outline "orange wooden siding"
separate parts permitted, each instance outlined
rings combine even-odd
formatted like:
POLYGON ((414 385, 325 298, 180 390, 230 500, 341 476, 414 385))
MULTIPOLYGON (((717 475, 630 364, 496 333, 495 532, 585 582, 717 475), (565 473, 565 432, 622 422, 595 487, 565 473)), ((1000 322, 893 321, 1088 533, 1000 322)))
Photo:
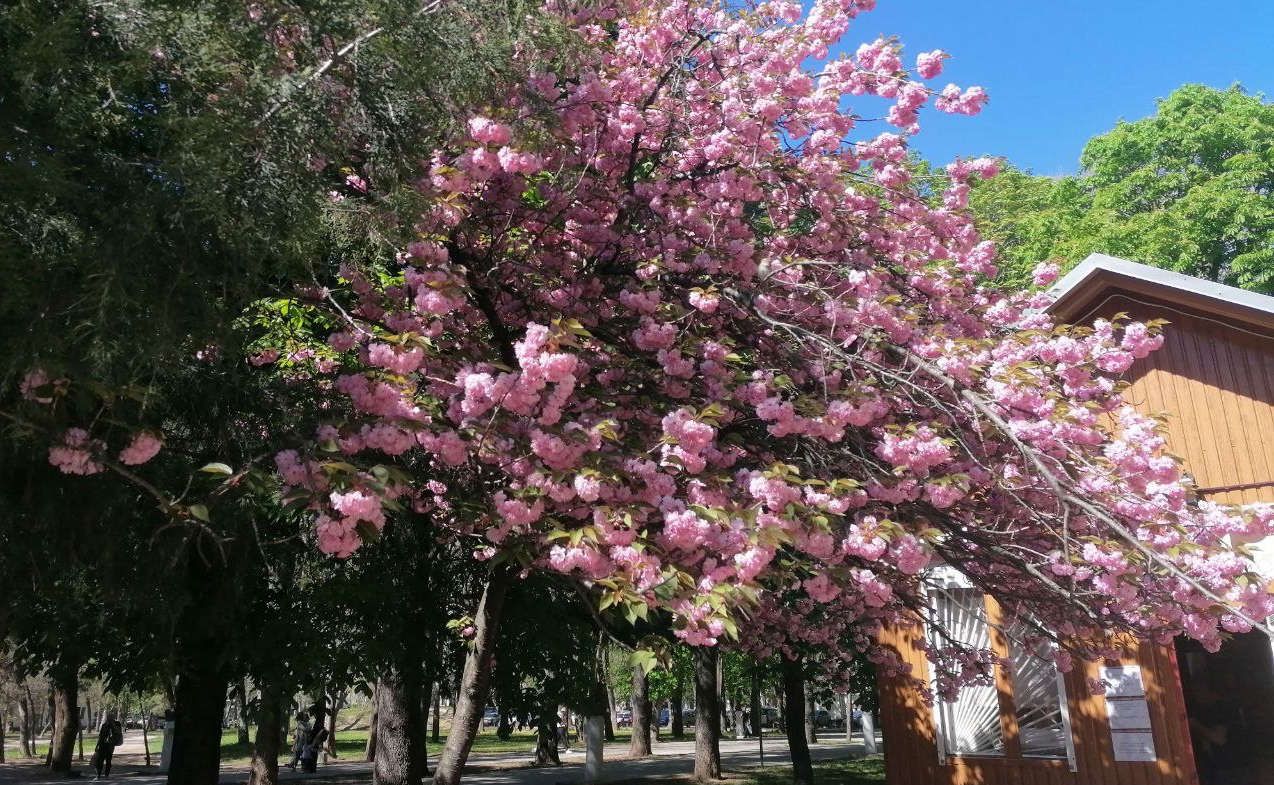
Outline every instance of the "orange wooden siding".
MULTIPOLYGON (((1274 500, 1274 335, 1269 328, 1216 317, 1192 307, 1138 293, 1108 288, 1091 308, 1072 321, 1083 323, 1122 312, 1138 320, 1167 319, 1164 347, 1134 364, 1127 376, 1126 400, 1147 414, 1167 414, 1169 449, 1181 459, 1205 498, 1230 505, 1274 500)), ((1086 680, 1098 676, 1098 663, 1079 667, 1065 678, 1078 771, 1070 772, 1066 760, 1012 759, 1018 749, 1008 673, 997 674, 1007 756, 1001 759, 986 757, 948 757, 946 766, 939 764, 931 709, 920 694, 902 682, 881 682, 882 729, 886 740, 886 766, 890 785, 1197 785, 1178 667, 1173 648, 1146 643, 1127 645, 1124 662, 1141 664, 1158 759, 1155 763, 1114 762, 1104 696, 1090 694, 1086 680)), ((923 635, 919 627, 886 630, 880 641, 895 648, 920 679, 929 679, 929 665, 920 647, 923 635)), ((1003 639, 993 634, 992 645, 1003 655, 1003 639)))
MULTIPOLYGON (((1171 647, 1127 641, 1120 662, 1141 665, 1157 755, 1156 762, 1115 762, 1104 696, 1091 694, 1087 681, 1098 677, 1099 663, 1079 664, 1065 679, 1071 730, 1075 747, 1077 771, 1072 772, 1066 759, 1020 758, 1010 676, 1005 669, 996 669, 1001 705, 1001 724, 1006 756, 949 756, 945 764, 939 763, 932 709, 920 693, 901 680, 879 682, 887 776, 889 785, 1197 785, 1193 755, 1185 723, 1184 701, 1171 647)), ((904 662, 911 664, 913 675, 928 680, 930 667, 921 647, 924 636, 919 626, 886 630, 880 640, 898 651, 904 662)), ((997 630, 992 632, 992 651, 1007 657, 1007 642, 997 630)), ((994 600, 988 600, 988 617, 994 622, 999 616, 994 600)))

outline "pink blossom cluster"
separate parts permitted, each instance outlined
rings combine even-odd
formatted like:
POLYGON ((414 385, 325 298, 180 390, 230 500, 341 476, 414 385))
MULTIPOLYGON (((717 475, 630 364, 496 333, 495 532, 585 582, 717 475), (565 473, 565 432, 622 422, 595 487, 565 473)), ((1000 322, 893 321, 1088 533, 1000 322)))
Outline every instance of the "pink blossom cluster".
POLYGON ((119 461, 126 465, 141 465, 152 459, 161 449, 163 445, 161 438, 153 433, 145 431, 137 434, 129 444, 119 454, 119 461))

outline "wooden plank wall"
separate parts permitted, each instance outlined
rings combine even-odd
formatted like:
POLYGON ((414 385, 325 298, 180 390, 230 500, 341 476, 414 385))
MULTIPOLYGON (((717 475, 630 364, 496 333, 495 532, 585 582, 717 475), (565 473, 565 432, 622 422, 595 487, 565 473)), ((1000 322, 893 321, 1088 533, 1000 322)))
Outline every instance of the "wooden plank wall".
MULTIPOLYGON (((996 675, 1001 697, 1001 719, 1006 749, 1006 757, 949 757, 946 764, 939 764, 931 706, 925 704, 922 693, 901 680, 881 681, 880 690, 887 776, 889 785, 1197 785, 1192 751, 1185 722, 1184 702, 1172 648, 1127 641, 1121 663, 1142 665, 1158 759, 1154 762, 1115 762, 1103 695, 1092 695, 1087 681, 1098 677, 1098 663, 1079 666, 1065 677, 1072 732, 1075 745, 1077 770, 1073 773, 1064 759, 1023 759, 1018 756, 1017 730, 1012 707, 1010 678, 1003 672, 996 675)), ((886 630, 880 641, 896 650, 918 678, 929 680, 929 665, 921 648, 922 634, 919 626, 886 630)), ((992 649, 1001 656, 1007 656, 1006 641, 997 633, 992 634, 992 649)), ((999 611, 991 599, 987 609, 993 620, 999 611)))
POLYGON ((1221 323, 1191 309, 1117 292, 1101 302, 1100 315, 1126 312, 1138 319, 1163 318, 1170 320, 1163 347, 1130 368, 1127 400, 1146 413, 1167 413, 1169 449, 1181 459, 1201 489, 1241 485, 1256 486, 1203 494, 1210 500, 1229 504, 1274 501, 1274 337, 1260 330, 1221 323))
MULTIPOLYGON (((1161 318, 1170 320, 1163 347, 1129 369, 1127 400, 1148 414, 1167 413, 1169 449, 1181 459, 1200 489, 1219 489, 1201 493, 1208 499, 1229 505, 1274 500, 1274 335, 1260 329, 1217 320, 1195 309, 1133 293, 1108 290, 1099 302, 1075 322, 1085 323, 1123 311, 1138 320, 1161 318)), ((1065 678, 1079 771, 1070 773, 1065 761, 1022 760, 985 758, 949 758, 947 766, 938 763, 932 711, 918 691, 899 683, 881 683, 882 727, 886 741, 888 782, 892 785, 1197 785, 1177 661, 1172 647, 1129 643, 1123 662, 1141 664, 1148 695, 1158 760, 1154 763, 1115 763, 1103 696, 1090 694, 1086 681, 1098 675, 1097 663, 1079 667, 1065 678)), ((895 648, 919 678, 928 679, 928 664, 920 648, 921 633, 919 627, 887 630, 881 641, 895 648)), ((1007 752, 1016 751, 1016 734, 1007 675, 999 676, 1007 752)))

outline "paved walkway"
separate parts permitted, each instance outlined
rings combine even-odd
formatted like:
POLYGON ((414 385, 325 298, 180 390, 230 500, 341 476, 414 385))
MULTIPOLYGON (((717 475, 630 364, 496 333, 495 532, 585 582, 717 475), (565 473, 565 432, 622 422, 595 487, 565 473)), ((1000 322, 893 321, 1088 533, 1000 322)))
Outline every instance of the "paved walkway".
MULTIPOLYGON (((463 780, 472 785, 574 785, 583 781, 583 751, 577 750, 562 755, 563 767, 525 768, 530 759, 527 753, 472 755, 463 780)), ((691 773, 693 769, 694 742, 661 742, 655 745, 652 758, 625 760, 627 744, 606 745, 602 782, 613 782, 642 777, 665 777, 691 773)), ((321 766, 316 774, 306 775, 285 769, 280 772, 281 782, 298 782, 306 780, 371 780, 370 763, 350 761, 321 766)), ((68 779, 50 777, 41 766, 28 764, 0 764, 0 785, 66 785, 68 779)), ((727 739, 721 742, 722 764, 727 770, 759 765, 760 761, 756 739, 735 740, 727 739)), ((849 744, 840 735, 811 746, 811 754, 816 761, 862 755, 861 739, 849 744)), ((166 777, 144 767, 125 764, 116 766, 111 779, 123 785, 164 785, 166 777)), ((779 737, 765 737, 765 765, 789 763, 786 741, 779 737)), ((220 785, 238 785, 247 779, 247 770, 238 767, 222 769, 220 785)), ((92 772, 85 763, 81 768, 84 780, 91 780, 92 772)), ((430 768, 436 760, 431 757, 430 768)))

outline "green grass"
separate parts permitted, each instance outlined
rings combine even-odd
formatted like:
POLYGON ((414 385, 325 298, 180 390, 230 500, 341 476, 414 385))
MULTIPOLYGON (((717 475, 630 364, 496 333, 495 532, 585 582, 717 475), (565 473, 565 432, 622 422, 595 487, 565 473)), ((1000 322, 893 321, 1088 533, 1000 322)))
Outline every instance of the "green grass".
MULTIPOLYGON (((814 763, 815 781, 819 785, 878 785, 885 782, 884 763, 883 758, 875 757, 853 760, 843 760, 814 763)), ((750 773, 743 779, 738 781, 739 785, 789 785, 792 781, 792 767, 767 767, 750 773)))
MULTIPOLYGON (((535 742, 534 731, 526 730, 515 732, 508 740, 502 740, 495 734, 494 729, 486 728, 475 738, 471 754, 524 753, 530 754, 535 742)), ((339 761, 364 760, 368 733, 367 729, 352 729, 347 731, 336 731, 336 750, 339 761)), ((252 754, 252 744, 239 744, 236 729, 223 730, 221 745, 221 764, 227 766, 247 766, 252 754)), ((446 729, 444 727, 440 742, 434 743, 431 735, 427 745, 431 759, 435 756, 446 738, 446 729)), ((281 763, 287 763, 291 758, 292 737, 288 736, 288 742, 280 753, 281 763)), ((628 744, 630 740, 630 733, 621 732, 616 734, 616 743, 628 744)), ((255 728, 251 728, 251 735, 255 737, 255 728)))

